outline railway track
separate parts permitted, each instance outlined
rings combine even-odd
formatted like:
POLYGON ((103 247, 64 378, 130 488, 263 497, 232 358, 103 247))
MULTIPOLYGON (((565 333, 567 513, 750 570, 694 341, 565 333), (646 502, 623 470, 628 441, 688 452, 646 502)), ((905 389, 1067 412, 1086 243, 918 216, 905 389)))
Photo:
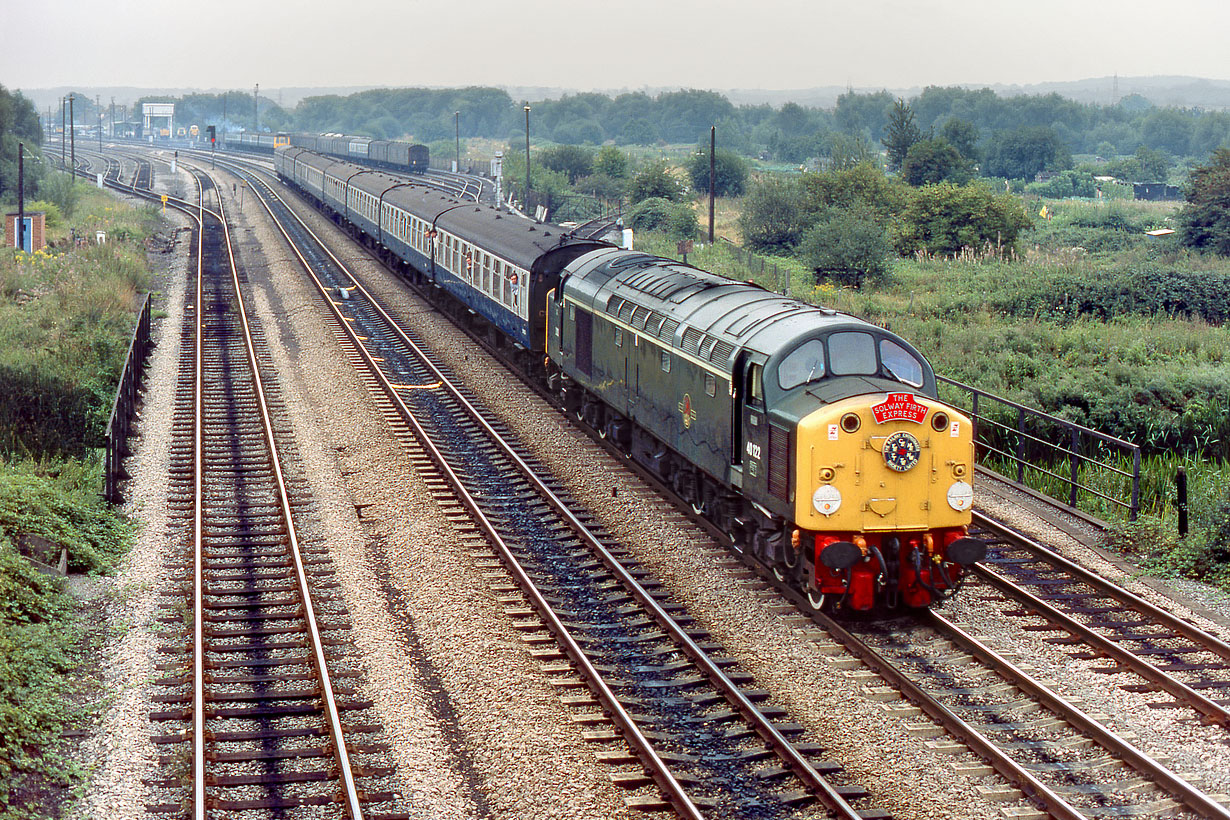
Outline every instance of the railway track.
MULTIPOLYGON (((1228 817, 1223 807, 1100 726, 1099 722, 1056 696, 954 626, 938 619, 924 627, 932 631, 902 647, 897 639, 871 634, 855 654, 880 657, 868 662, 903 691, 920 708, 985 758, 1001 774, 1052 817, 1151 816, 1186 810, 1206 817, 1228 817), (928 680, 924 672, 941 667, 947 671, 928 680), (938 653, 929 656, 927 646, 941 643, 938 653), (1094 745, 1103 750, 1095 754, 1080 751, 1094 745), (1027 716, 1043 710, 1048 714, 1036 720, 1027 716), (880 653, 869 647, 869 642, 880 642, 880 653), (987 683, 985 677, 993 673, 1000 680, 987 683), (887 661, 889 650, 898 657, 887 661)), ((1048 591, 1031 602, 1019 598, 1023 611, 1037 612, 1046 601, 1074 601, 1083 616, 1109 616, 1127 631, 1126 641, 1144 642, 1145 654, 1169 659, 1162 666, 1188 667, 1163 671, 1187 673, 1197 679, 1181 684, 1194 691, 1220 691, 1221 685, 1211 676, 1227 665, 1206 656, 1217 648, 1185 649, 1173 644, 1186 630, 1177 624, 1145 629, 1135 615, 1130 622, 1113 616, 1125 603, 1096 603, 1082 580, 1062 580, 1054 564, 1039 571, 1040 561, 994 539, 993 557, 1007 556, 998 564, 1034 576, 1037 588, 1048 591)), ((471 500, 446 500, 447 465, 459 463, 457 457, 421 453, 420 467, 426 471, 432 463, 439 474, 442 504, 471 507, 471 515, 488 515, 480 500, 500 496, 506 481, 484 486, 471 500)), ((382 388, 391 394, 390 407, 405 403, 405 397, 436 392, 417 389, 433 383, 432 374, 406 369, 382 388)), ((575 609, 554 620, 543 612, 533 615, 512 606, 532 640, 539 629, 558 636, 555 620, 566 628, 576 626, 575 609)), ((561 686, 579 685, 586 675, 574 675, 578 662, 558 666, 561 686)), ((350 293, 353 282, 344 274, 324 289, 333 296, 350 293)), ((1216 710, 1226 706, 1206 697, 1214 709, 1196 707, 1206 719, 1222 722, 1216 710)), ((1141 686, 1171 692, 1170 685, 1150 678, 1141 686)), ((524 496, 507 492, 506 506, 521 507, 524 496)), ((995 584, 986 567, 980 567, 980 583, 995 584)), ((1104 648, 1095 648, 1126 668, 1129 664, 1104 648)), ((821 623, 832 634, 841 635, 841 626, 821 623)), ((387 349, 380 346, 371 358, 386 358, 387 349)), ((569 566, 587 566, 573 554, 569 566)), ((341 318, 339 327, 362 323, 341 318)), ((497 523, 501 518, 494 511, 488 517, 497 523)), ((703 795, 700 806, 714 805, 703 795)), ((689 772, 683 779, 690 784, 695 776, 689 772)), ((551 572, 527 572, 535 578, 551 572)), ((628 640, 639 634, 629 630, 628 640)), ((363 325, 365 335, 373 326, 363 325)))
POLYGON ((504 599, 510 617, 561 690, 589 691, 570 700, 580 711, 576 722, 617 728, 594 731, 594 739, 612 746, 603 758, 619 769, 612 778, 629 789, 641 789, 628 803, 643 808, 673 807, 683 817, 791 817, 816 800, 836 816, 872 818, 887 815, 864 804, 865 788, 844 781, 840 766, 819 758, 823 750, 791 741, 801 731, 780 709, 765 703, 768 694, 748 689, 752 681, 734 665, 621 549, 511 440, 507 430, 487 420, 474 399, 424 350, 421 341, 386 314, 333 256, 258 178, 249 177, 333 312, 337 335, 347 337, 355 363, 377 395, 445 512, 474 543, 489 542, 516 584, 503 584, 496 592, 523 594, 504 599))
POLYGON ((1144 681, 1125 685, 1130 691, 1159 692, 1171 697, 1151 703, 1155 708, 1191 708, 1204 721, 1230 728, 1230 644, 1073 562, 1043 544, 981 514, 975 514, 976 535, 990 544, 986 561, 974 567, 977 580, 1019 605, 1018 614, 1042 617, 1046 624, 1025 627, 1066 633, 1049 641, 1066 646, 1079 659, 1107 658, 1112 664, 1102 669, 1108 674, 1129 671, 1144 681))
MULTIPOLYGON (((384 751, 366 701, 357 698, 353 685, 360 674, 344 656, 349 625, 336 601, 325 601, 329 615, 318 616, 313 590, 327 589, 332 571, 322 546, 301 541, 294 513, 308 501, 283 470, 284 451, 294 445, 276 423, 280 404, 264 358, 262 333, 247 314, 242 293, 243 274, 236 265, 222 208, 207 174, 195 173, 199 203, 172 202, 196 222, 197 279, 182 337, 181 369, 177 387, 170 503, 176 514, 170 536, 183 550, 171 563, 182 583, 166 593, 162 619, 183 637, 163 649, 159 701, 167 707, 151 716, 172 730, 154 740, 170 748, 151 813, 194 817, 282 814, 303 807, 323 807, 323 817, 408 818, 391 784, 391 768, 370 764, 384 751), (331 674, 330 665, 348 667, 331 674)), ((152 198, 139 184, 150 176, 150 162, 137 163, 136 185, 118 182, 118 164, 108 163, 108 177, 116 187, 152 198)))

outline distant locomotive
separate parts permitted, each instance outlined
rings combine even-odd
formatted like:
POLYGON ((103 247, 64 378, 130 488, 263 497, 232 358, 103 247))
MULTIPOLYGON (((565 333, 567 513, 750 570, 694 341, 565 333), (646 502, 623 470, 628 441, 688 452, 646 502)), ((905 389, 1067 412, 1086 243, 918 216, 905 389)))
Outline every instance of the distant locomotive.
POLYGON ((238 146, 241 150, 258 151, 264 153, 272 153, 275 148, 289 146, 289 135, 282 133, 246 132, 232 133, 223 132, 223 147, 228 148, 238 146))
POLYGON ((938 401, 933 370, 903 338, 849 315, 821 309, 677 262, 571 236, 564 229, 451 197, 388 175, 291 146, 275 151, 277 173, 307 194, 405 276, 431 292, 447 292, 509 346, 527 377, 543 381, 558 397, 563 408, 655 474, 727 535, 734 549, 748 552, 780 578, 798 586, 815 609, 860 611, 931 606, 956 591, 970 564, 985 556, 985 544, 966 535, 972 508, 973 443, 970 419, 938 401))

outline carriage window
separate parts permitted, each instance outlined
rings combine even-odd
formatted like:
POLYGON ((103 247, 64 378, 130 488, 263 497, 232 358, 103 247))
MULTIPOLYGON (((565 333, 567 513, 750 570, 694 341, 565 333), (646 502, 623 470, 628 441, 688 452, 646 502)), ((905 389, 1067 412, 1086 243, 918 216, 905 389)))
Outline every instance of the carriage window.
POLYGON ((829 361, 832 374, 836 376, 845 375, 875 375, 878 371, 875 340, 870 334, 855 331, 833 333, 828 337, 829 361))
POLYGON ((825 374, 824 351, 824 342, 814 338, 804 343, 787 355, 778 367, 778 379, 780 387, 784 390, 789 390, 800 385, 823 378, 825 374))
POLYGON ((890 340, 885 339, 880 341, 880 354, 882 366, 886 375, 915 387, 923 387, 923 370, 922 365, 917 358, 898 344, 890 340))

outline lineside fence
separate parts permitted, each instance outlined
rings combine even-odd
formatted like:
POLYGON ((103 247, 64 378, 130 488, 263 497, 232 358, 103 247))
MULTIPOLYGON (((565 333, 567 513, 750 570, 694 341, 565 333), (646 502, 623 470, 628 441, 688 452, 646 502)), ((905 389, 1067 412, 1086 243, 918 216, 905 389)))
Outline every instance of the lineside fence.
POLYGON ((744 265, 754 275, 759 271, 761 281, 770 280, 775 283, 773 290, 788 296, 790 295, 790 275, 788 270, 781 269, 776 263, 770 262, 750 251, 744 249, 725 237, 720 236, 716 238, 725 244, 737 262, 744 265))
POLYGON ((104 496, 107 501, 115 504, 122 503, 123 499, 119 491, 119 482, 129 477, 122 465, 122 459, 131 453, 127 443, 132 432, 132 423, 144 374, 144 368, 151 346, 151 295, 147 294, 129 346, 123 370, 119 382, 106 432, 105 459, 104 496))
POLYGON ((1018 484, 1027 485, 1060 499, 1065 488, 1068 506, 1093 513, 1108 504, 1125 512, 1130 521, 1135 521, 1140 509, 1141 450, 1138 445, 1011 401, 937 374, 937 382, 947 387, 945 399, 972 417, 979 460, 1010 466, 1018 484))

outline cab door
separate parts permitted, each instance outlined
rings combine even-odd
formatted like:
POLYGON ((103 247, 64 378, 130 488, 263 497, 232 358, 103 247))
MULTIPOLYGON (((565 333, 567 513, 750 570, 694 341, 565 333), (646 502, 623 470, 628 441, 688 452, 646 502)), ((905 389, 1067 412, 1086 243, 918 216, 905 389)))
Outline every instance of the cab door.
POLYGON ((741 355, 736 363, 734 387, 735 392, 734 413, 732 465, 742 465, 742 486, 745 494, 753 498, 763 499, 767 491, 768 427, 763 385, 765 357, 755 354, 741 355))

